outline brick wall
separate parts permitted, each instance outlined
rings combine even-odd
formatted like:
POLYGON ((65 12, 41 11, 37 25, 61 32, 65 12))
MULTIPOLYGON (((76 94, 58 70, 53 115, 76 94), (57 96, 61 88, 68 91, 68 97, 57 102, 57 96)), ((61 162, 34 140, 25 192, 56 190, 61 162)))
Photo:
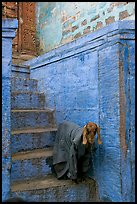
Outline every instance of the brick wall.
POLYGON ((37 34, 40 41, 40 48, 39 46, 40 53, 48 52, 50 50, 61 45, 72 41, 86 34, 90 33, 118 20, 123 20, 127 18, 134 19, 135 9, 135 2, 50 2, 37 2, 37 34))
POLYGON ((2 18, 17 18, 17 2, 2 2, 2 18))

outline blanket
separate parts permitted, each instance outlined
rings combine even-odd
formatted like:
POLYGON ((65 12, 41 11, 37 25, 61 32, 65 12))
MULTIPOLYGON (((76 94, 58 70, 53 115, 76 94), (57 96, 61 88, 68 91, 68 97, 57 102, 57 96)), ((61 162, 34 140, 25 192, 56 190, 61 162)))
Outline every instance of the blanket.
POLYGON ((78 175, 78 171, 80 170, 84 173, 86 173, 90 167, 91 151, 90 149, 86 149, 84 144, 83 146, 82 141, 82 134, 83 128, 82 128, 76 124, 68 121, 64 121, 63 123, 59 124, 57 132, 53 149, 53 166, 57 176, 57 178, 61 178, 66 174, 68 178, 73 179, 77 179, 78 175), (81 161, 83 162, 78 162, 81 161))

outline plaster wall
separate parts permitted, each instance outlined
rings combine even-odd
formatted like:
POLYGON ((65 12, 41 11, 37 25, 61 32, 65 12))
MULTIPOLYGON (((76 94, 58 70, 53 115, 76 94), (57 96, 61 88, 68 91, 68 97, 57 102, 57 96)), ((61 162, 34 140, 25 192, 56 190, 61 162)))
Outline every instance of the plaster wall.
POLYGON ((11 81, 10 76, 11 78, 11 71, 12 51, 12 40, 15 36, 15 30, 17 27, 17 20, 15 19, 5 19, 3 20, 2 21, 2 200, 7 200, 10 196, 10 184, 11 156, 11 140, 10 142, 11 128, 11 81))
POLYGON ((135 201, 135 177, 134 160, 135 154, 134 152, 135 144, 134 95, 135 84, 134 83, 134 74, 135 69, 134 62, 134 51, 135 47, 134 40, 134 21, 117 21, 112 24, 90 34, 82 37, 72 42, 55 49, 26 63, 30 65, 31 71, 31 77, 39 80, 38 87, 40 91, 45 93, 46 99, 45 107, 49 107, 56 110, 56 122, 59 123, 63 120, 69 120, 75 122, 81 126, 84 126, 88 121, 92 121, 98 124, 101 128, 101 135, 103 143, 100 147, 95 140, 95 144, 97 149, 93 156, 92 160, 93 166, 89 172, 89 176, 95 179, 98 184, 100 199, 103 200, 110 200, 114 202, 125 201, 135 201))
POLYGON ((37 2, 36 11, 37 36, 39 43, 39 54, 42 54, 62 45, 72 41, 82 36, 92 32, 118 20, 122 20, 126 19, 135 20, 135 2, 37 2))

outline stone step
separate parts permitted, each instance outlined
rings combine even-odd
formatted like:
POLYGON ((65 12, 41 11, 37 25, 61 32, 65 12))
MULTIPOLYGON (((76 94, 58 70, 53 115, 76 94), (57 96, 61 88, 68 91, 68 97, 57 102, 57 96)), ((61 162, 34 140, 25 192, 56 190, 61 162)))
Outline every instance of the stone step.
POLYGON ((32 91, 36 92, 38 91, 37 88, 38 81, 35 79, 22 78, 18 77, 12 77, 11 80, 11 92, 14 92, 19 91, 21 92, 24 91, 22 92, 27 91, 32 91))
POLYGON ((98 195, 98 191, 96 183, 93 179, 86 179, 88 180, 77 184, 70 180, 58 180, 55 176, 51 175, 47 175, 49 176, 38 178, 39 179, 34 179, 23 181, 16 182, 12 183, 11 188, 12 196, 15 197, 18 195, 19 197, 23 198, 29 202, 99 202, 98 195))
POLYGON ((26 52, 23 53, 13 52, 12 55, 12 63, 18 65, 22 65, 23 62, 24 64, 24 62, 36 57, 36 56, 38 56, 31 53, 27 53, 29 52, 25 53, 26 52))
POLYGON ((26 110, 20 109, 22 110, 11 110, 11 129, 14 130, 18 129, 19 128, 28 128, 33 127, 31 128, 44 127, 54 127, 55 125, 54 116, 55 112, 56 111, 51 109, 35 110, 26 110))
POLYGON ((25 65, 16 65, 12 64, 11 69, 11 76, 13 77, 17 77, 30 78, 30 71, 29 66, 25 65))
POLYGON ((51 147, 47 148, 39 149, 28 151, 24 151, 13 154, 12 155, 12 162, 11 175, 11 179, 12 181, 23 180, 30 178, 35 178, 47 175, 51 173, 52 157, 53 152, 53 148, 51 147))
POLYGON ((11 95, 11 108, 14 109, 44 109, 45 103, 45 97, 44 93, 32 92, 29 91, 25 92, 12 92, 11 95))
POLYGON ((44 148, 49 147, 53 147, 55 139, 57 128, 57 127, 52 128, 46 127, 48 128, 40 128, 22 129, 14 131, 11 131, 11 152, 14 153, 22 151, 26 151, 36 149, 44 148))

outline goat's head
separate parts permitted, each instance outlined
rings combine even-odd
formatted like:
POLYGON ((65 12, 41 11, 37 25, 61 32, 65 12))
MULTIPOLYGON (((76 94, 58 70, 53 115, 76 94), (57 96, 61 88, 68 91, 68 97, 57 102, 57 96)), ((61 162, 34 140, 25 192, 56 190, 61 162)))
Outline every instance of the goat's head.
POLYGON ((88 124, 84 126, 83 131, 83 135, 82 133, 83 137, 83 142, 82 142, 84 145, 88 143, 91 144, 95 143, 94 142, 95 136, 97 132, 98 136, 98 144, 102 144, 102 142, 100 136, 100 127, 95 124, 96 123, 90 122, 88 124))

